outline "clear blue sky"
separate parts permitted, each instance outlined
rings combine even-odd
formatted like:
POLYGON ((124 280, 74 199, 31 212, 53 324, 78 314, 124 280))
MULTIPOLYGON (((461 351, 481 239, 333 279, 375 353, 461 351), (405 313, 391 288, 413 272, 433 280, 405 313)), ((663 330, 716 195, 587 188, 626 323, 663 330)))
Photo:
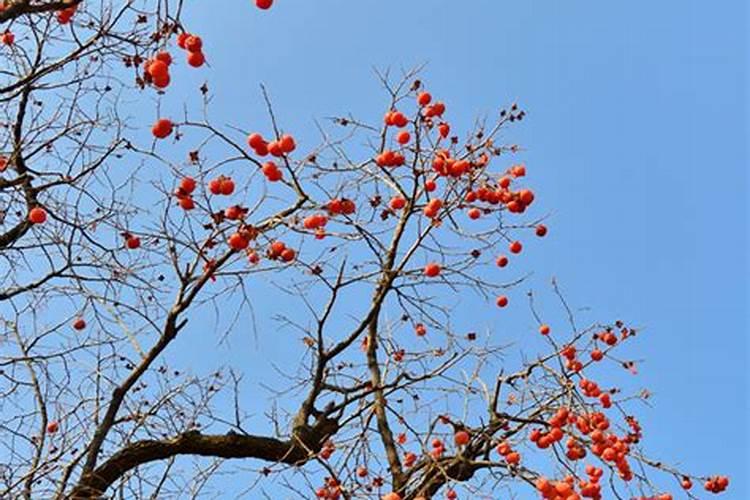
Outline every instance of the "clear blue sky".
MULTIPOLYGON (((282 122, 304 141, 315 137, 313 120, 348 112, 380 116, 384 102, 371 68, 407 68, 427 62, 424 78, 433 92, 448 101, 455 126, 469 126, 475 116, 494 112, 500 106, 518 99, 528 111, 528 120, 513 130, 509 138, 529 149, 525 155, 542 208, 553 213, 547 244, 528 249, 527 268, 535 272, 533 286, 542 288, 556 275, 575 307, 590 308, 590 317, 627 320, 645 328, 635 356, 645 358, 638 383, 653 390, 655 409, 641 409, 648 447, 656 457, 680 461, 685 468, 702 473, 728 473, 733 483, 725 498, 750 499, 748 424, 748 189, 747 8, 743 0, 680 0, 613 2, 570 0, 565 2, 401 0, 278 0, 270 12, 257 11, 247 0, 190 2, 188 28, 203 35, 211 70, 190 73, 197 83, 208 76, 214 95, 211 114, 220 121, 253 128, 253 123, 265 123, 257 85, 263 81, 271 92, 282 122)), ((253 363, 285 352, 278 339, 261 336, 247 355, 253 363)), ((180 100, 174 95, 162 105, 179 111, 180 100)), ((522 330, 532 328, 529 316, 519 315, 522 330)), ((205 348, 215 348, 214 339, 206 339, 205 348)))

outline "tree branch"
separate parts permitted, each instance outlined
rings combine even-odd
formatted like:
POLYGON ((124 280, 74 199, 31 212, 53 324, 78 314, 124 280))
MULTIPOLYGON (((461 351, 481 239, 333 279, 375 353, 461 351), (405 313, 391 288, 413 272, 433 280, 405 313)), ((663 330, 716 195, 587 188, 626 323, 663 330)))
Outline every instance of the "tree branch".
POLYGON ((90 473, 84 476, 68 496, 69 499, 95 498, 102 495, 110 486, 130 470, 148 463, 181 455, 190 455, 227 458, 253 458, 278 463, 293 465, 300 465, 306 462, 320 450, 327 439, 338 430, 338 422, 330 419, 321 419, 314 426, 296 429, 291 439, 283 440, 269 437, 235 434, 231 433, 224 435, 204 435, 197 431, 187 432, 168 440, 143 440, 128 445, 90 473))

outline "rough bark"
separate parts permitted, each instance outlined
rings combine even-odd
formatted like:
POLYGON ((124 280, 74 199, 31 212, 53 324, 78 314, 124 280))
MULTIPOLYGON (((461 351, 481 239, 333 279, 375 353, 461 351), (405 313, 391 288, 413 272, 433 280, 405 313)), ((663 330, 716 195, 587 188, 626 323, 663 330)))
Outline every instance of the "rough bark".
POLYGON ((338 422, 330 419, 321 419, 312 426, 307 426, 296 429, 290 439, 286 440, 269 437, 230 433, 223 435, 204 435, 197 431, 188 432, 167 440, 144 440, 132 443, 118 452, 91 472, 83 476, 67 497, 71 500, 101 498, 109 487, 131 470, 148 463, 180 455, 189 455, 215 457, 230 459, 253 458, 274 463, 283 463, 293 465, 301 465, 310 460, 322 447, 326 440, 338 430, 338 422))

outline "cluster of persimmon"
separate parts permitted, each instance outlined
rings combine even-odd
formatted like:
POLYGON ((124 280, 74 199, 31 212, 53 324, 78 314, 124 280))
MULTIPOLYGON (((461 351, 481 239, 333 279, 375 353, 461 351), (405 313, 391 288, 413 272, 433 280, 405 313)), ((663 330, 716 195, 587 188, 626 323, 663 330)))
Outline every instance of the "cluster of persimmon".
POLYGON ((8 46, 12 46, 13 45, 15 41, 15 37, 14 33, 8 30, 6 30, 0 37, 0 42, 4 45, 8 46))
MULTIPOLYGON (((422 109, 422 116, 427 126, 430 127, 434 126, 433 118, 437 117, 442 119, 444 113, 446 108, 444 103, 440 102, 432 104, 432 96, 429 92, 423 91, 417 95, 417 103, 422 109)), ((450 126, 446 121, 441 121, 438 125, 438 131, 441 139, 447 138, 450 133, 450 126)))
MULTIPOLYGON (((427 126, 431 128, 434 124, 433 119, 442 117, 446 110, 446 105, 442 102, 438 102, 432 103, 433 99, 431 94, 425 90, 417 94, 416 99, 420 109, 421 116, 427 126)), ((409 120, 401 113, 396 110, 392 110, 385 115, 385 122, 386 126, 396 126, 400 128, 405 127, 409 120)), ((449 124, 445 122, 441 122, 438 126, 441 138, 445 138, 449 135, 450 128, 449 124)), ((408 142, 402 135, 402 140, 398 140, 398 135, 396 140, 403 145, 408 142)))
POLYGON ((277 240, 277 241, 272 242, 268 249, 267 254, 268 258, 275 260, 280 260, 284 262, 291 262, 295 260, 296 256, 296 252, 294 249, 287 247, 285 243, 281 241, 277 240))
POLYGON ((338 480, 334 478, 329 477, 324 479, 324 485, 316 490, 316 497, 325 500, 338 500, 341 496, 341 486, 338 480))
POLYGON ((568 476, 562 481, 553 482, 543 477, 541 477, 535 481, 536 488, 541 495, 542 498, 550 500, 580 500, 580 496, 575 490, 575 480, 572 476, 568 476))
POLYGON ((192 67, 197 68, 202 67, 206 60, 203 50, 203 42, 200 36, 185 32, 178 34, 177 41, 178 47, 187 51, 187 63, 192 67))
POLYGON ((477 161, 472 161, 468 159, 458 158, 452 157, 450 151, 446 150, 439 150, 432 162, 432 169, 440 177, 451 177, 458 178, 466 174, 470 173, 473 169, 485 167, 489 162, 489 158, 486 153, 482 153, 477 161))
POLYGON ((442 199, 438 198, 431 198, 428 202, 423 209, 424 216, 434 219, 438 216, 438 214, 444 205, 442 199))
POLYGON ((166 88, 169 84, 171 80, 169 68, 172 63, 172 58, 168 51, 160 51, 152 58, 144 61, 144 80, 149 83, 160 89, 166 88))
MULTIPOLYGON (((510 190, 511 177, 519 177, 525 175, 525 166, 517 165, 508 170, 509 175, 505 175, 500 178, 496 187, 487 183, 474 190, 469 190, 465 197, 465 201, 470 204, 481 202, 492 206, 503 205, 510 213, 524 213, 529 206, 534 202, 535 196, 532 190, 526 188, 515 191, 510 190)), ((450 175, 457 176, 462 174, 477 165, 481 166, 481 163, 477 164, 470 163, 466 160, 456 160, 442 156, 433 161, 433 169, 440 169, 441 175, 450 175)), ((480 218, 481 212, 478 207, 471 207, 468 213, 470 218, 475 219, 480 218)), ((544 225, 539 225, 535 229, 537 236, 544 237, 547 233, 547 229, 544 225)), ((485 161, 486 155, 480 157, 485 161)))
POLYGON ((561 351, 561 355, 565 360, 566 364, 566 368, 571 371, 576 373, 580 372, 583 368, 583 363, 577 359, 577 348, 573 345, 566 345, 561 351))
POLYGON ((317 213, 307 216, 303 221, 303 227, 308 230, 314 231, 316 239, 323 239, 325 236, 325 227, 328 222, 328 217, 324 214, 317 213))
POLYGON ((178 200, 179 206, 186 211, 194 209, 195 205, 192 195, 197 186, 197 182, 191 177, 188 176, 181 179, 179 184, 174 193, 175 196, 178 200))
POLYGON ((283 178, 283 174, 281 170, 276 163, 272 161, 268 161, 263 164, 262 169, 263 174, 269 182, 278 182, 283 178))
POLYGON ((352 199, 346 198, 334 198, 327 203, 326 208, 329 213, 334 216, 337 215, 353 215, 356 211, 356 205, 352 199))
POLYGON ((635 419, 631 417, 628 422, 633 431, 621 438, 614 434, 606 432, 610 429, 610 421, 602 412, 587 414, 576 415, 565 407, 559 409, 548 421, 551 430, 546 431, 536 428, 530 432, 529 439, 542 449, 548 448, 557 442, 561 441, 567 432, 570 437, 566 444, 567 450, 566 457, 571 460, 578 460, 586 457, 586 451, 581 442, 575 439, 571 431, 565 431, 567 427, 573 425, 580 433, 589 437, 591 441, 591 452, 605 462, 609 462, 616 466, 621 480, 630 481, 633 477, 627 457, 630 452, 630 445, 640 440, 640 427, 635 419))
POLYGON ((235 183, 231 177, 221 175, 209 181, 208 185, 210 193, 214 195, 220 195, 229 196, 234 192, 235 188, 235 183))
POLYGON ((253 236, 253 232, 251 230, 241 227, 237 231, 230 235, 227 241, 228 245, 232 250, 239 251, 247 249, 253 236))
POLYGON ((627 434, 624 438, 620 438, 612 433, 600 432, 592 431, 590 436, 593 443, 591 447, 592 453, 596 455, 605 462, 609 462, 613 464, 617 467, 620 478, 624 481, 629 481, 634 477, 627 458, 630 451, 631 438, 627 434))
MULTIPOLYGON (((428 93, 424 92, 419 94, 418 98, 419 104, 423 106, 422 114, 425 118, 430 119, 437 117, 441 119, 446 109, 445 104, 439 101, 434 103, 430 105, 429 103, 433 97, 428 93), (428 104, 423 104, 426 102, 428 104)), ((447 133, 440 132, 442 136, 447 136, 447 133)))
POLYGON ((317 455, 324 460, 328 460, 332 456, 336 449, 335 444, 332 440, 328 439, 323 445, 323 446, 317 455))
MULTIPOLYGON (((613 346, 617 344, 618 340, 616 335, 612 331, 609 330, 600 332, 595 335, 595 339, 603 342, 609 346, 613 346)), ((623 339, 628 338, 630 331, 626 329, 622 330, 623 339)))
MULTIPOLYGON (((259 261, 259 256, 256 251, 248 248, 252 240, 257 236, 251 227, 243 224, 233 233, 229 236, 227 243, 232 250, 238 251, 247 250, 248 259, 253 265, 259 261)), ((190 176, 182 178, 174 192, 180 207, 187 211, 195 208, 193 195, 198 183, 190 176)), ((230 176, 220 175, 208 181, 208 190, 212 195, 223 196, 228 196, 234 193, 236 186, 234 181, 230 176)), ((288 262, 295 260, 296 256, 295 250, 286 247, 283 242, 275 241, 269 247, 267 255, 270 259, 288 262)), ((324 227, 329 218, 322 214, 316 214, 305 219, 303 223, 305 227, 316 231, 316 237, 324 237, 324 227)), ((232 205, 216 215, 221 218, 231 220, 242 220, 247 213, 247 209, 239 205, 232 205)), ((333 200, 329 205, 329 211, 350 214, 354 212, 354 204, 349 200, 333 200)), ((277 141, 286 145, 285 149, 289 151, 294 150, 294 143, 291 136, 284 136, 290 139, 277 141), (293 147, 289 148, 290 140, 293 147)), ((158 121, 154 128, 154 135, 164 136, 169 135, 159 127, 164 127, 158 121)), ((264 172, 270 180, 276 180, 272 171, 264 168, 264 172)), ((206 272, 213 272, 212 266, 207 266, 206 272)))
POLYGON ((532 430, 530 434, 529 439, 537 445, 541 449, 545 449, 562 440, 565 434, 562 428, 554 425, 549 431, 544 431, 537 429, 532 430))
MULTIPOLYGON (((428 126, 432 126, 432 117, 441 117, 445 111, 445 106, 442 102, 431 105, 432 97, 428 92, 420 92, 417 97, 417 101, 422 110, 422 116, 428 126)), ((405 165, 406 159, 402 152, 385 149, 375 157, 375 161, 378 166, 383 167, 398 167, 405 165)), ((395 127, 398 129, 402 129, 408 125, 410 121, 408 117, 402 112, 395 109, 391 109, 384 115, 384 122, 386 127, 395 127)), ((402 147, 408 145, 411 140, 411 134, 406 130, 398 130, 394 136, 396 143, 402 147)), ((450 125, 442 121, 438 127, 441 138, 446 138, 450 131, 450 125)))
POLYGON ((408 125, 409 121, 408 117, 403 113, 397 110, 393 109, 387 112, 384 117, 384 122, 387 127, 394 126, 392 127, 403 128, 408 125))
POLYGON ((606 409, 611 408, 611 399, 610 394, 606 392, 602 392, 597 383, 591 380, 585 379, 587 378, 582 378, 579 383, 579 385, 583 392, 586 397, 598 398, 602 406, 606 409))
POLYGON ((552 500, 580 500, 580 498, 589 498, 593 500, 601 500, 602 497, 600 480, 603 475, 603 470, 592 465, 587 465, 585 471, 588 477, 587 480, 581 479, 578 482, 579 492, 575 492, 576 481, 573 476, 567 476, 561 481, 554 482, 540 476, 536 481, 535 485, 542 498, 552 500))
MULTIPOLYGON (((381 153, 377 155, 375 160, 377 165, 381 167, 396 167, 403 166, 406 160, 404 155, 399 152, 390 150, 386 150, 381 153)), ((407 134, 409 132, 404 132, 407 134)))
MULTIPOLYGON (((442 457, 445 451, 445 445, 443 441, 439 438, 434 438, 431 443, 432 448, 430 452, 431 457, 436 460, 442 457)), ((464 436, 469 437, 468 434, 461 434, 459 437, 458 432, 455 438, 456 444, 460 446, 458 443, 464 439, 464 436)), ((460 432, 465 432, 464 430, 460 432)), ((465 441, 468 442, 468 440, 465 441)))
POLYGON ((294 137, 289 134, 284 134, 276 140, 266 141, 261 134, 256 132, 249 135, 247 141, 250 148, 259 156, 263 157, 269 154, 276 157, 282 157, 292 152, 296 149, 296 143, 294 137))
POLYGON ((512 465, 517 465, 520 463, 521 457, 520 453, 514 450, 511 446, 507 441, 502 441, 497 445, 496 450, 501 456, 503 456, 507 464, 512 465))
MULTIPOLYGON (((729 478, 726 476, 714 476, 709 478, 705 481, 704 486, 705 490, 714 493, 720 493, 726 490, 729 484, 729 478)), ((683 488, 685 485, 683 480, 683 482, 683 488)))
MULTIPOLYGON (((513 179, 526 176, 526 167, 522 165, 514 165, 508 169, 498 182, 497 188, 486 183, 477 189, 469 189, 464 201, 470 204, 481 202, 491 205, 502 204, 510 213, 523 213, 533 202, 536 195, 529 189, 521 189, 514 191, 509 188, 513 179)), ((452 157, 448 150, 439 150, 432 162, 432 169, 440 176, 460 177, 485 167, 489 161, 489 156, 483 152, 477 161, 452 157)), ((424 216, 437 220, 445 204, 441 198, 435 197, 428 200, 423 209, 424 216)), ((401 159, 395 164, 391 162, 397 153, 387 150, 376 157, 376 162, 382 166, 391 166, 401 164, 401 159)), ((403 209, 408 203, 404 196, 396 195, 390 199, 389 207, 394 211, 403 209)), ((405 121, 398 112, 391 111, 386 116, 386 124, 397 126, 405 121)), ((425 267, 424 276, 435 277, 440 274, 441 269, 438 263, 430 263, 425 267)), ((471 206, 468 211, 469 218, 473 220, 480 218, 483 212, 490 209, 471 206)), ((513 254, 520 254, 524 246, 517 240, 509 243, 509 251, 513 254)), ((537 224, 534 229, 537 236, 544 237, 548 232, 548 228, 542 224, 537 224)), ((432 193, 437 187, 434 179, 428 179, 425 183, 425 191, 432 193)), ((509 302, 508 296, 497 296, 496 303, 498 307, 506 307, 509 302)), ((495 262, 500 267, 508 266, 509 261, 508 256, 500 255, 495 262)), ((539 331, 544 335, 550 334, 550 327, 544 324, 539 331)), ((420 102, 430 102, 426 97, 420 102)), ((438 111, 441 112, 445 109, 441 106, 438 111)))

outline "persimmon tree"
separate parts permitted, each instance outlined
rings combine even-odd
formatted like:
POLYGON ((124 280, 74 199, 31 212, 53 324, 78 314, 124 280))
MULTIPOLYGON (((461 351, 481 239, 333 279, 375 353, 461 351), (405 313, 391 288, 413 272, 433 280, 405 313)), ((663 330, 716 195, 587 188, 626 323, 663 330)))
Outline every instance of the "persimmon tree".
MULTIPOLYGON (((545 244, 545 214, 534 213, 534 196, 518 146, 502 143, 499 136, 526 115, 515 103, 467 131, 450 128, 450 108, 421 81, 417 71, 379 75, 384 91, 383 117, 340 116, 321 128, 318 144, 298 144, 290 125, 278 122, 269 96, 261 89, 269 117, 262 122, 217 125, 206 110, 209 100, 179 116, 161 115, 160 103, 181 100, 179 74, 204 70, 211 47, 182 23, 182 10, 207 8, 177 0, 4 0, 0 5, 2 44, 0 160, 0 284, 1 496, 33 498, 192 497, 239 465, 254 471, 240 476, 251 498, 269 482, 293 498, 497 498, 497 491, 551 499, 672 498, 653 474, 662 474, 693 499, 693 483, 715 494, 727 489, 727 477, 694 475, 652 458, 641 448, 645 433, 633 411, 647 393, 625 394, 609 381, 614 373, 636 367, 616 354, 621 345, 636 341, 638 330, 618 320, 581 325, 555 282, 549 292, 568 317, 566 324, 549 325, 530 292, 522 292, 524 246, 545 244), (206 352, 195 354, 216 364, 213 372, 199 377, 171 360, 170 348, 190 349, 191 335, 229 336, 248 322, 256 297, 277 288, 302 304, 298 311, 274 313, 280 325, 301 335, 296 361, 277 360, 284 387, 266 402, 267 425, 257 426, 242 403, 248 375, 206 352), (547 349, 512 362, 494 332, 456 331, 451 319, 462 312, 457 297, 477 294, 501 321, 505 308, 526 307, 547 349), (135 99, 156 103, 153 121, 139 126, 131 117, 135 99)), ((272 0, 257 0, 258 9, 272 8, 272 0)))

